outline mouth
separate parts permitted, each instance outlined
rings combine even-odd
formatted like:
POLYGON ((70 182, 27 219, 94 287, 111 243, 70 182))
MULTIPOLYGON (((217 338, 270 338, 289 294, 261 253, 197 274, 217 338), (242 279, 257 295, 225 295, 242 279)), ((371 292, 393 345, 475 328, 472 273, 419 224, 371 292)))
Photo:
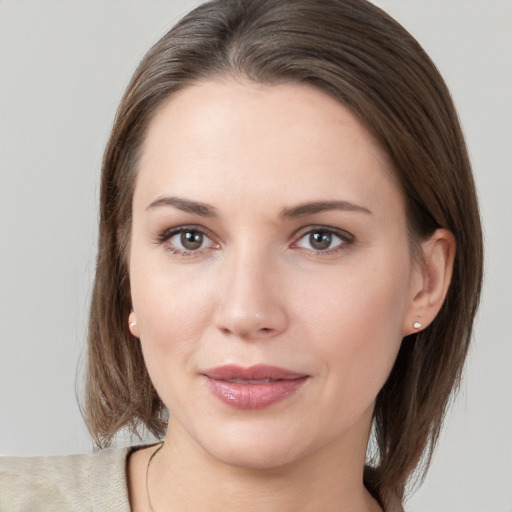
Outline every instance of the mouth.
POLYGON ((257 365, 246 368, 234 365, 227 365, 208 369, 202 373, 206 378, 208 387, 212 394, 228 405, 237 409, 254 410, 266 408, 289 397, 298 391, 308 379, 309 375, 273 366, 263 365, 257 365))

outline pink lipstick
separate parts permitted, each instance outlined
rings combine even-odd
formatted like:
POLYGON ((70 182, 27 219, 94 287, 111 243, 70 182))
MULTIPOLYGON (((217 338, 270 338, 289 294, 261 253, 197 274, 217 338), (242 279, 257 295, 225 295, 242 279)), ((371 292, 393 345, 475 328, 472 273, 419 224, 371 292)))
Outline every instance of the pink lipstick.
POLYGON ((226 404, 239 409, 255 410, 264 408, 282 400, 296 392, 308 379, 308 375, 272 366, 262 365, 257 365, 246 368, 234 365, 226 365, 206 370, 203 374, 207 379, 207 383, 211 392, 226 404))

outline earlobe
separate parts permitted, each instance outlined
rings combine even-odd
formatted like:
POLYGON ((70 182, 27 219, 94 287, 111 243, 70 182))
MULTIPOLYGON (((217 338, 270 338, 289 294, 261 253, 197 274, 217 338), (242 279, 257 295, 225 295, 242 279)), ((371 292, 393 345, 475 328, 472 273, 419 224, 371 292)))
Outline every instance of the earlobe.
POLYGON ((128 321, 129 325, 129 328, 131 333, 134 337, 139 338, 139 329, 137 323, 136 315, 134 311, 132 310, 129 315, 128 321))
POLYGON ((454 236, 449 230, 440 228, 435 231, 431 237, 421 243, 422 255, 422 261, 418 263, 417 269, 419 280, 414 291, 409 310, 404 322, 403 331, 404 336, 425 328, 431 323, 441 308, 444 301, 451 281, 456 248, 454 236))

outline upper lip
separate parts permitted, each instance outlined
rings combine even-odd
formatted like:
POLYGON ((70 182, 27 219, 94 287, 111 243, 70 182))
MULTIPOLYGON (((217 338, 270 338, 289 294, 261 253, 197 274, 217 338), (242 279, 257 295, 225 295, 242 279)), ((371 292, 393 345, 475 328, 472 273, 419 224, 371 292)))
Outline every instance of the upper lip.
POLYGON ((303 378, 307 376, 306 374, 297 372, 282 368, 263 364, 247 367, 243 367, 236 365, 226 365, 210 368, 201 373, 212 379, 227 381, 264 381, 287 380, 293 380, 303 378))

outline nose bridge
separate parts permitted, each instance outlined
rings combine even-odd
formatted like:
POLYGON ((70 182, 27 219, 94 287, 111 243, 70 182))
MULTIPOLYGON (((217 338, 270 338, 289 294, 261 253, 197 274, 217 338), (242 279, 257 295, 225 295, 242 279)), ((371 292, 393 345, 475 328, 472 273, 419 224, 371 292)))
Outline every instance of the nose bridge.
POLYGON ((286 324, 286 313, 279 288, 279 275, 278 262, 272 257, 271 250, 250 242, 232 248, 225 261, 222 271, 222 283, 216 321, 217 327, 224 332, 246 338, 266 337, 275 335, 283 330, 286 324))

